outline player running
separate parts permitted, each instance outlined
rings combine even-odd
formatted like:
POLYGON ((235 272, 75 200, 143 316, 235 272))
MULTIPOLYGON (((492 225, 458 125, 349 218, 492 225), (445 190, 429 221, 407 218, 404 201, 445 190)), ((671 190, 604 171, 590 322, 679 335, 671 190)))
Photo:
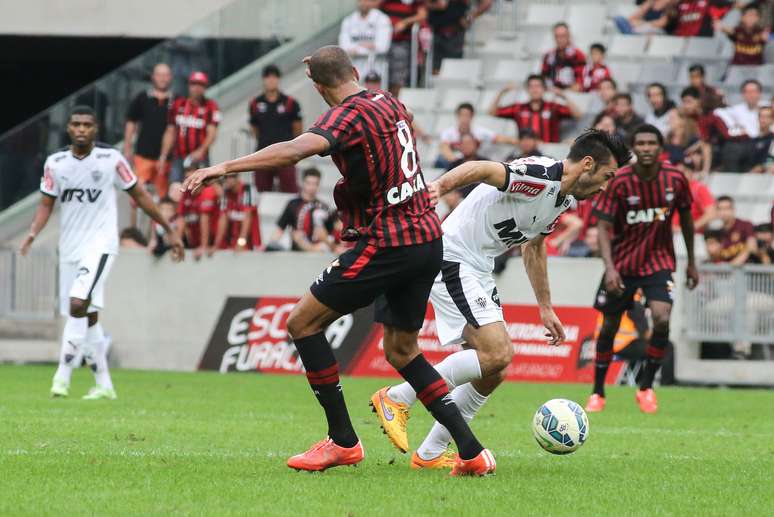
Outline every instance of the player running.
MULTIPOLYGON (((507 332, 493 274, 494 258, 521 244, 525 268, 539 306, 541 319, 546 328, 550 344, 559 345, 565 338, 564 330, 551 305, 544 238, 554 230, 557 218, 571 205, 573 199, 586 199, 602 191, 620 164, 629 162, 630 152, 621 140, 602 131, 589 130, 575 140, 566 159, 560 162, 544 157, 523 158, 508 164, 486 161, 468 162, 443 175, 428 187, 434 200, 448 192, 475 183, 482 182, 443 222, 444 255, 442 268, 429 297, 435 311, 437 332, 442 346, 462 345, 464 350, 452 354, 435 366, 447 382, 453 399, 467 421, 471 420, 502 381, 513 354, 513 346, 507 332)), ((402 452, 409 450, 406 426, 409 408, 417 401, 416 392, 410 384, 404 383, 396 386, 383 388, 372 396, 371 403, 388 438, 402 452)), ((451 435, 437 422, 410 460, 413 468, 448 468, 455 462, 453 453, 447 451, 451 435)))
POLYGON ((669 341, 669 325, 673 294, 673 273, 675 269, 675 258, 671 225, 672 216, 677 210, 688 256, 687 288, 694 289, 699 281, 694 254, 694 227, 690 209, 692 198, 688 182, 680 170, 659 159, 663 146, 663 137, 657 128, 651 125, 641 125, 633 132, 633 149, 638 161, 621 169, 597 202, 593 212, 598 218, 600 251, 605 265, 605 273, 595 300, 595 308, 603 313, 604 318, 596 346, 594 389, 585 407, 588 412, 599 412, 605 408, 605 378, 612 356, 613 345, 623 313, 630 308, 636 292, 642 289, 651 313, 653 332, 646 350, 646 362, 635 399, 644 413, 655 413, 659 407, 652 385, 669 341))
POLYGON ((385 91, 364 89, 358 84, 359 76, 346 52, 335 45, 321 48, 306 60, 308 76, 331 109, 322 115, 310 130, 293 140, 272 145, 253 154, 196 172, 183 186, 193 191, 221 176, 243 171, 266 171, 291 166, 312 154, 331 155, 343 176, 333 193, 346 227, 345 235, 357 242, 354 248, 344 253, 324 269, 290 314, 286 325, 306 370, 307 378, 328 419, 328 436, 304 453, 291 457, 287 465, 298 470, 316 471, 361 462, 365 453, 350 421, 339 380, 338 365, 323 330, 342 315, 376 302, 376 321, 384 323, 384 349, 387 360, 410 383, 434 418, 446 426, 457 445, 460 458, 451 474, 485 475, 496 470, 492 454, 481 446, 449 396, 446 383, 418 350, 417 337, 424 320, 428 296, 442 261, 441 226, 425 185, 411 129, 412 116, 401 102, 385 91))
POLYGON ((67 318, 63 332, 59 365, 53 379, 51 395, 55 397, 68 397, 72 369, 84 359, 94 373, 96 384, 83 399, 115 399, 116 395, 108 369, 106 354, 106 338, 97 313, 104 308, 104 286, 119 247, 116 201, 116 186, 127 192, 140 207, 169 234, 175 261, 182 258, 183 246, 144 189, 137 185, 137 179, 124 158, 117 150, 95 142, 98 126, 96 115, 91 108, 79 106, 71 110, 67 130, 72 145, 47 157, 40 189, 42 195, 29 232, 21 245, 20 254, 26 255, 39 232, 44 228, 58 198, 61 204, 61 216, 59 246, 60 313, 67 318))

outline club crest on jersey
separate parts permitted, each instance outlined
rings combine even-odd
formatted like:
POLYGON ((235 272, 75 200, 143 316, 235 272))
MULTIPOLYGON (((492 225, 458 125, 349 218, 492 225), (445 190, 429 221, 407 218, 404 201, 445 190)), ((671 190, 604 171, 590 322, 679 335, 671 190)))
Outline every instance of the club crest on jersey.
POLYGON ((91 177, 93 178, 94 182, 99 182, 102 178, 102 172, 98 169, 96 169, 91 172, 91 177))
POLYGON ((631 206, 637 205, 640 201, 640 197, 636 195, 632 195, 627 197, 627 203, 631 206))
POLYGON ((674 192, 672 188, 668 186, 665 190, 665 198, 667 202, 672 202, 674 198, 674 192))
POLYGON ((541 183, 536 183, 525 181, 516 181, 511 183, 509 191, 514 194, 518 193, 523 194, 530 197, 536 197, 545 189, 546 185, 541 183))

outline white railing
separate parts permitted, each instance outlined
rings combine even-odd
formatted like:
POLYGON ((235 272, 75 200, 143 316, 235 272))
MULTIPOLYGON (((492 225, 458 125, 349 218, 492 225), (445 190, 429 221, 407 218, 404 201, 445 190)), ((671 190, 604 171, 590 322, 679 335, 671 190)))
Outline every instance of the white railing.
POLYGON ((21 257, 15 250, 7 249, 0 249, 0 318, 5 318, 21 320, 52 320, 56 316, 58 280, 58 263, 55 251, 33 250, 25 257, 21 257))

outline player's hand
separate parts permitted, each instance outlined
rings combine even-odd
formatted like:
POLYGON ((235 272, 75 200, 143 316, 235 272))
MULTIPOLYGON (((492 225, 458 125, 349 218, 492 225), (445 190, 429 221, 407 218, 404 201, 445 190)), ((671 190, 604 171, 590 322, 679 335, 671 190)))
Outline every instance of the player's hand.
POLYGON ((21 244, 19 250, 20 256, 25 256, 28 254, 35 237, 31 232, 25 238, 21 244))
POLYGON ((430 199, 430 203, 433 207, 437 205, 440 199, 441 195, 440 190, 441 192, 439 181, 433 181, 427 184, 427 188, 430 199))
POLYGON ((625 286, 620 275, 616 269, 612 268, 606 270, 605 275, 605 287, 608 293, 615 295, 619 295, 623 293, 625 286))
POLYGON ((173 262, 180 262, 184 260, 184 247, 181 237, 174 233, 167 233, 167 241, 171 249, 170 251, 173 262))
POLYGON ((196 171, 185 179, 182 185, 181 190, 184 192, 189 191, 193 194, 199 191, 202 187, 215 181, 226 174, 223 164, 219 164, 214 166, 196 170, 196 171))
POLYGON ((199 149, 195 150, 189 155, 190 159, 194 162, 199 162, 203 160, 205 156, 205 151, 202 149, 199 149))
POLYGON ((392 33, 397 34, 403 31, 410 26, 409 25, 409 24, 404 21, 406 20, 400 20, 395 24, 394 29, 392 33))
POLYGON ((541 320, 547 331, 546 336, 548 339, 548 344, 555 346, 559 345, 567 338, 560 320, 551 307, 546 308, 541 308, 540 311, 541 320))
POLYGON ((699 282, 699 273, 697 268, 695 264, 688 264, 686 272, 686 285, 690 291, 691 290, 695 289, 699 282))
POLYGON ((205 247, 201 246, 195 249, 193 254, 196 261, 198 261, 204 256, 205 252, 205 247))

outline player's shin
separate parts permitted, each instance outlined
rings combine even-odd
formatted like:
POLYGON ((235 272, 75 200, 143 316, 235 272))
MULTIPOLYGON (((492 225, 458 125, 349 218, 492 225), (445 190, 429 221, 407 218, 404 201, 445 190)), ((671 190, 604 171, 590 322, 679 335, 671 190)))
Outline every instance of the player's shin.
MULTIPOLYGON (((474 380, 480 379, 482 374, 476 350, 469 349, 457 352, 448 356, 443 360, 434 366, 436 370, 445 380, 448 386, 449 390, 453 390, 457 387, 474 380)), ((409 382, 404 383, 391 387, 387 393, 392 400, 412 406, 417 400, 416 392, 409 382)))
POLYGON ((661 366, 669 342, 668 335, 669 331, 663 329, 655 328, 652 335, 650 342, 646 350, 646 362, 641 380, 640 389, 644 390, 652 388, 655 376, 661 366))
POLYGON ((605 397, 605 381, 613 353, 614 336, 610 336, 606 334, 601 334, 598 339, 596 345, 594 384, 593 393, 605 397))
POLYGON ((87 318, 75 318, 71 316, 66 319, 63 331, 62 344, 58 368, 54 376, 54 382, 61 383, 67 386, 70 382, 73 367, 77 366, 77 362, 81 356, 87 328, 87 318))
POLYGON ((457 445, 461 459, 471 459, 477 456, 483 449, 482 445, 478 442, 454 401, 450 395, 446 382, 428 362, 423 355, 419 354, 405 366, 399 370, 400 375, 409 382, 417 393, 417 397, 439 423, 446 427, 457 445))
POLYGON ((87 358, 87 362, 94 373, 96 385, 109 390, 113 390, 113 386, 109 371, 107 360, 107 342, 102 325, 98 322, 88 328, 86 337, 86 341, 90 354, 87 358))
POLYGON ((358 443, 358 439, 352 426, 339 380, 338 365, 323 331, 309 336, 293 340, 306 370, 306 376, 314 393, 325 412, 328 425, 328 436, 339 446, 349 448, 353 447, 358 443))

